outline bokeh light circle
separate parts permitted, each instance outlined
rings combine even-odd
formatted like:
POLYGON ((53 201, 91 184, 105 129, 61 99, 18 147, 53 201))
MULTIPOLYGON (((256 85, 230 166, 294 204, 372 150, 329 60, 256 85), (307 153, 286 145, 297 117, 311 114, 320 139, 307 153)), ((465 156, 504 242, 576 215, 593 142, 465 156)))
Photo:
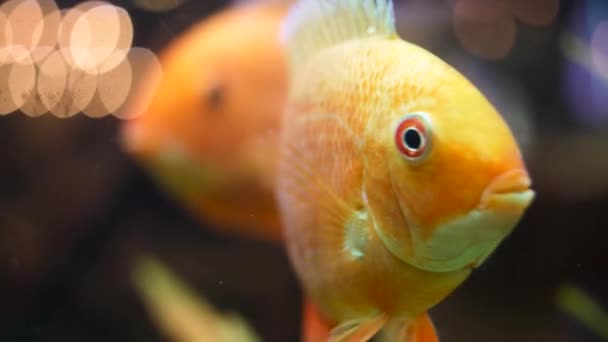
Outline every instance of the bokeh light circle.
MULTIPOLYGON (((74 54, 74 62, 80 68, 88 72, 97 73, 103 62, 110 57, 117 48, 122 32, 121 17, 124 17, 124 10, 120 11, 115 6, 108 4, 91 4, 91 7, 84 12, 75 22, 72 31, 70 39, 70 46, 83 48, 74 54)), ((130 46, 130 40, 125 43, 130 46)), ((132 29, 130 35, 132 38, 132 29)))
POLYGON ((10 49, 11 56, 16 62, 21 62, 30 56, 31 52, 35 49, 38 44, 40 39, 40 35, 35 35, 35 29, 38 24, 43 21, 43 15, 42 10, 38 2, 34 0, 11 0, 6 3, 7 24, 10 25, 12 31, 11 44, 13 48, 10 49))
POLYGON ((10 73, 12 68, 12 64, 0 64, 0 115, 5 115, 16 111, 18 107, 14 100, 10 90, 10 73))
POLYGON ((69 75, 69 71, 68 66, 62 55, 58 50, 54 50, 46 59, 39 64, 39 69, 37 83, 37 88, 40 99, 47 112, 51 112, 59 104, 62 99, 66 89, 67 80, 69 75))
POLYGON ((12 62, 11 48, 12 46, 12 28, 6 17, 5 13, 2 11, 2 7, 0 5, 0 64, 7 64, 12 62))
POLYGON ((608 4, 604 2, 579 3, 569 15, 567 22, 567 27, 562 34, 561 49, 566 59, 563 64, 563 80, 561 84, 561 90, 564 102, 575 120, 580 124, 595 128, 608 125, 608 77, 606 77, 606 57, 608 52, 606 27, 604 18, 608 17, 608 4))
POLYGON ((89 62, 91 55, 91 49, 93 33, 91 31, 89 23, 89 17, 85 14, 90 10, 99 6, 106 6, 108 3, 101 1, 85 1, 67 10, 61 10, 64 12, 60 28, 58 40, 58 44, 65 59, 72 68, 76 68, 93 73, 98 72, 93 68, 94 63, 89 62))
POLYGON ((453 14, 452 18, 454 31, 464 49, 475 56, 487 59, 497 60, 506 56, 514 46, 517 30, 517 19, 528 25, 543 26, 551 24, 556 18, 559 7, 559 0, 450 0, 453 14))
POLYGON ((124 104, 131 89, 132 81, 132 70, 129 58, 125 58, 117 67, 107 72, 100 74, 98 80, 98 92, 100 99, 103 104, 107 114, 112 113, 119 109, 124 104))
POLYGON ((153 96, 160 85, 163 77, 163 72, 161 64, 157 57, 151 50, 134 46, 130 51, 127 57, 131 65, 132 79, 131 89, 126 102, 112 114, 120 119, 132 119, 146 112, 151 102, 153 96))
POLYGON ((20 62, 12 64, 9 74, 8 80, 9 84, 9 90, 13 103, 16 105, 17 109, 21 109, 26 103, 35 91, 36 75, 36 68, 34 62, 25 58, 20 62))
POLYGON ((453 3, 453 22, 454 30, 464 48, 470 53, 476 56, 488 59, 499 59, 507 55, 514 44, 516 33, 516 24, 505 0, 496 0, 492 1, 482 0, 460 0, 453 3))
POLYGON ((58 40, 57 42, 59 50, 70 67, 77 68, 74 55, 83 54, 80 50, 83 47, 71 46, 71 33, 76 22, 83 12, 80 8, 74 7, 74 8, 61 10, 62 14, 62 19, 59 28, 58 40))
MULTIPOLYGON (((30 116, 38 116, 49 112, 60 118, 72 117, 80 112, 92 117, 100 117, 115 113, 117 117, 129 117, 139 115, 144 111, 126 111, 127 104, 134 99, 133 91, 142 85, 141 79, 145 78, 146 87, 158 87, 162 74, 162 69, 156 55, 148 49, 132 48, 133 36, 133 24, 127 10, 104 1, 85 1, 71 8, 60 10, 54 0, 9 0, 0 4, 0 114, 8 114, 19 110, 30 116)), ((139 108, 146 108, 150 99, 138 100, 139 108)), ((178 5, 174 0, 172 5, 178 5)))
POLYGON ((592 35, 590 43, 591 60, 600 75, 602 75, 608 81, 608 20, 599 23, 595 29, 592 35))
POLYGON ((61 14, 54 1, 42 1, 40 3, 44 18, 36 24, 33 35, 38 41, 38 45, 31 52, 31 57, 35 62, 39 62, 48 56, 54 49, 57 42, 61 20, 61 14))
POLYGON ((523 22, 529 25, 542 26, 551 24, 556 18, 559 8, 559 0, 510 0, 513 14, 523 22))
POLYGON ((88 117, 93 118, 101 118, 107 116, 109 113, 105 107, 105 105, 97 90, 89 103, 81 112, 88 117))
POLYGON ((182 0, 133 0, 133 4, 141 9, 153 12, 162 12, 169 11, 175 9, 180 6, 186 1, 182 0))
POLYGON ((82 111, 91 101, 95 93, 97 82, 97 75, 93 75, 76 68, 72 68, 70 71, 67 82, 65 91, 61 100, 51 111, 56 116, 62 118, 68 118, 73 116, 82 111))
POLYGON ((98 75, 97 84, 97 90, 95 95, 87 107, 83 110, 84 114, 90 117, 95 118, 103 117, 108 115, 119 108, 125 101, 131 88, 132 73, 130 63, 128 57, 115 68, 107 72, 98 75))
POLYGON ((134 31, 131 19, 127 11, 119 7, 115 7, 117 18, 118 19, 117 26, 119 29, 119 35, 112 52, 102 61, 98 67, 99 72, 102 73, 107 72, 114 68, 122 62, 126 58, 132 44, 134 31))

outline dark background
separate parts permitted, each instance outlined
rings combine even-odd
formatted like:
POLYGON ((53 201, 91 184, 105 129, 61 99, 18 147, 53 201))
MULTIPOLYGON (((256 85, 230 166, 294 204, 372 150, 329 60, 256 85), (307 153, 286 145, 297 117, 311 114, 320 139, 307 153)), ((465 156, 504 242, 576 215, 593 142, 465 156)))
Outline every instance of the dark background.
MULTIPOLYGON (((65 120, 44 116, 34 119, 18 113, 0 117, 0 310, 0 341, 162 341, 168 339, 154 326, 130 282, 130 259, 143 251, 158 257, 220 308, 237 311, 247 319, 265 341, 297 341, 300 335, 300 293, 282 248, 268 244, 220 236, 203 228, 167 199, 161 190, 120 150, 116 118, 89 119, 81 115, 65 120)), ((494 74, 516 83, 515 89, 525 98, 527 123, 520 127, 531 130, 529 147, 524 150, 538 196, 520 225, 481 269, 431 312, 443 341, 599 341, 598 337, 556 307, 556 290, 565 283, 575 284, 608 308, 608 133, 608 110, 589 90, 599 84, 606 97, 606 81, 566 60, 560 48, 561 33, 568 28, 574 10, 594 7, 594 20, 608 20, 606 1, 562 1, 555 23, 541 28, 518 23, 516 43, 508 56, 498 60, 479 59, 462 48, 449 23, 449 2, 429 1, 428 32, 416 22, 400 24, 401 34, 449 60, 455 55, 488 90, 490 97, 510 108, 509 92, 495 83, 494 74), (594 121, 581 119, 590 111, 596 113, 594 121), (567 70, 574 70, 577 80, 568 79, 567 70)), ((134 44, 158 51, 194 22, 228 5, 224 1, 189 1, 171 12, 155 13, 141 10, 126 1, 113 3, 125 7, 131 15, 135 29, 134 44)), ((588 39, 593 24, 588 20, 573 29, 588 39)), ((78 1, 59 1, 60 7, 73 6, 78 1)), ((400 5, 417 1, 395 1, 400 5)))

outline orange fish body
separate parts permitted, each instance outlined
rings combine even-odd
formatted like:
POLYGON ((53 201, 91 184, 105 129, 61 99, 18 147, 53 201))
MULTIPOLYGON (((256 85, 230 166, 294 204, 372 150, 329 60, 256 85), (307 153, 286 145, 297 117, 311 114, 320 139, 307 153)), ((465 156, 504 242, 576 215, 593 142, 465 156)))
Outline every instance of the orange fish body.
POLYGON ((400 39, 395 32, 392 2, 385 0, 300 0, 287 17, 283 31, 290 67, 290 92, 282 124, 276 189, 289 255, 311 305, 331 327, 331 341, 366 341, 379 332, 390 341, 432 340, 436 338, 426 312, 453 291, 496 247, 516 225, 535 194, 529 189, 530 181, 517 145, 507 125, 481 93, 458 72, 427 51, 400 39))
MULTIPOLYGON (((278 127, 286 95, 286 64, 277 34, 280 21, 288 9, 287 2, 236 5, 205 20, 174 41, 160 57, 164 75, 160 86, 155 89, 141 89, 145 92, 154 92, 148 108, 143 115, 125 124, 122 132, 125 149, 143 163, 158 182, 202 221, 224 232, 273 241, 281 240, 281 231, 273 194, 278 127)), ((133 102, 134 109, 142 104, 133 102)))

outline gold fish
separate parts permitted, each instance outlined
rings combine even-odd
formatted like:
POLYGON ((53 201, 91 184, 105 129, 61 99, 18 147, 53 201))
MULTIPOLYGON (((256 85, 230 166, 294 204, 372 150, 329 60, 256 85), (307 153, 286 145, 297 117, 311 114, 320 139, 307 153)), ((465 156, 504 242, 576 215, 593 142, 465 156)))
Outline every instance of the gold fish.
MULTIPOLYGON (((124 124, 122 132, 124 148, 139 160, 162 186, 199 219, 222 232, 278 242, 282 236, 273 194, 277 152, 277 132, 287 92, 286 63, 278 36, 279 24, 288 11, 288 2, 245 4, 231 7, 203 21, 175 40, 160 56, 164 77, 158 89, 141 89, 146 96, 153 92, 148 110, 141 116, 124 124)), ((140 103, 134 102, 132 107, 139 108, 140 103)))
POLYGON ((395 31, 393 2, 386 0, 301 0, 294 5, 283 26, 282 35, 289 62, 290 88, 281 130, 276 192, 290 258, 310 303, 331 328, 330 340, 366 341, 380 331, 387 340, 436 340, 436 336, 419 338, 411 331, 419 326, 429 327, 427 312, 464 281, 474 268, 482 263, 517 224, 534 197, 530 179, 517 144, 508 126, 483 94, 461 74, 427 50, 402 40, 395 31))

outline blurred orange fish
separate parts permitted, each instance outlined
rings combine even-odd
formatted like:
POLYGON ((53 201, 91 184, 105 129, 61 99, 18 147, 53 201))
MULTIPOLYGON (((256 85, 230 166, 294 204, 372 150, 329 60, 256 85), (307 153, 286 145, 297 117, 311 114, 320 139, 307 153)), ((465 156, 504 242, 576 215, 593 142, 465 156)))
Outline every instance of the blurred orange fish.
POLYGON ((472 270, 483 262, 516 225, 534 197, 528 174, 516 142, 508 126, 487 99, 461 74, 426 50, 400 39, 395 31, 393 3, 389 0, 300 0, 287 17, 282 33, 289 61, 290 89, 281 131, 276 189, 289 255, 309 300, 310 326, 314 326, 315 315, 330 323, 332 330, 328 333, 331 341, 367 341, 379 332, 389 341, 435 341, 437 337, 426 313, 465 280, 472 270))
MULTIPOLYGON (((143 115, 123 125, 124 148, 144 164, 158 182, 202 221, 223 232, 273 241, 281 240, 281 232, 273 192, 277 151, 277 131, 286 95, 286 63, 278 37, 279 23, 288 10, 288 1, 236 5, 205 20, 174 41, 160 57, 165 77, 159 87, 153 90, 143 89, 143 93, 155 91, 147 111, 143 115)), ((133 102, 134 109, 142 104, 133 102)))

